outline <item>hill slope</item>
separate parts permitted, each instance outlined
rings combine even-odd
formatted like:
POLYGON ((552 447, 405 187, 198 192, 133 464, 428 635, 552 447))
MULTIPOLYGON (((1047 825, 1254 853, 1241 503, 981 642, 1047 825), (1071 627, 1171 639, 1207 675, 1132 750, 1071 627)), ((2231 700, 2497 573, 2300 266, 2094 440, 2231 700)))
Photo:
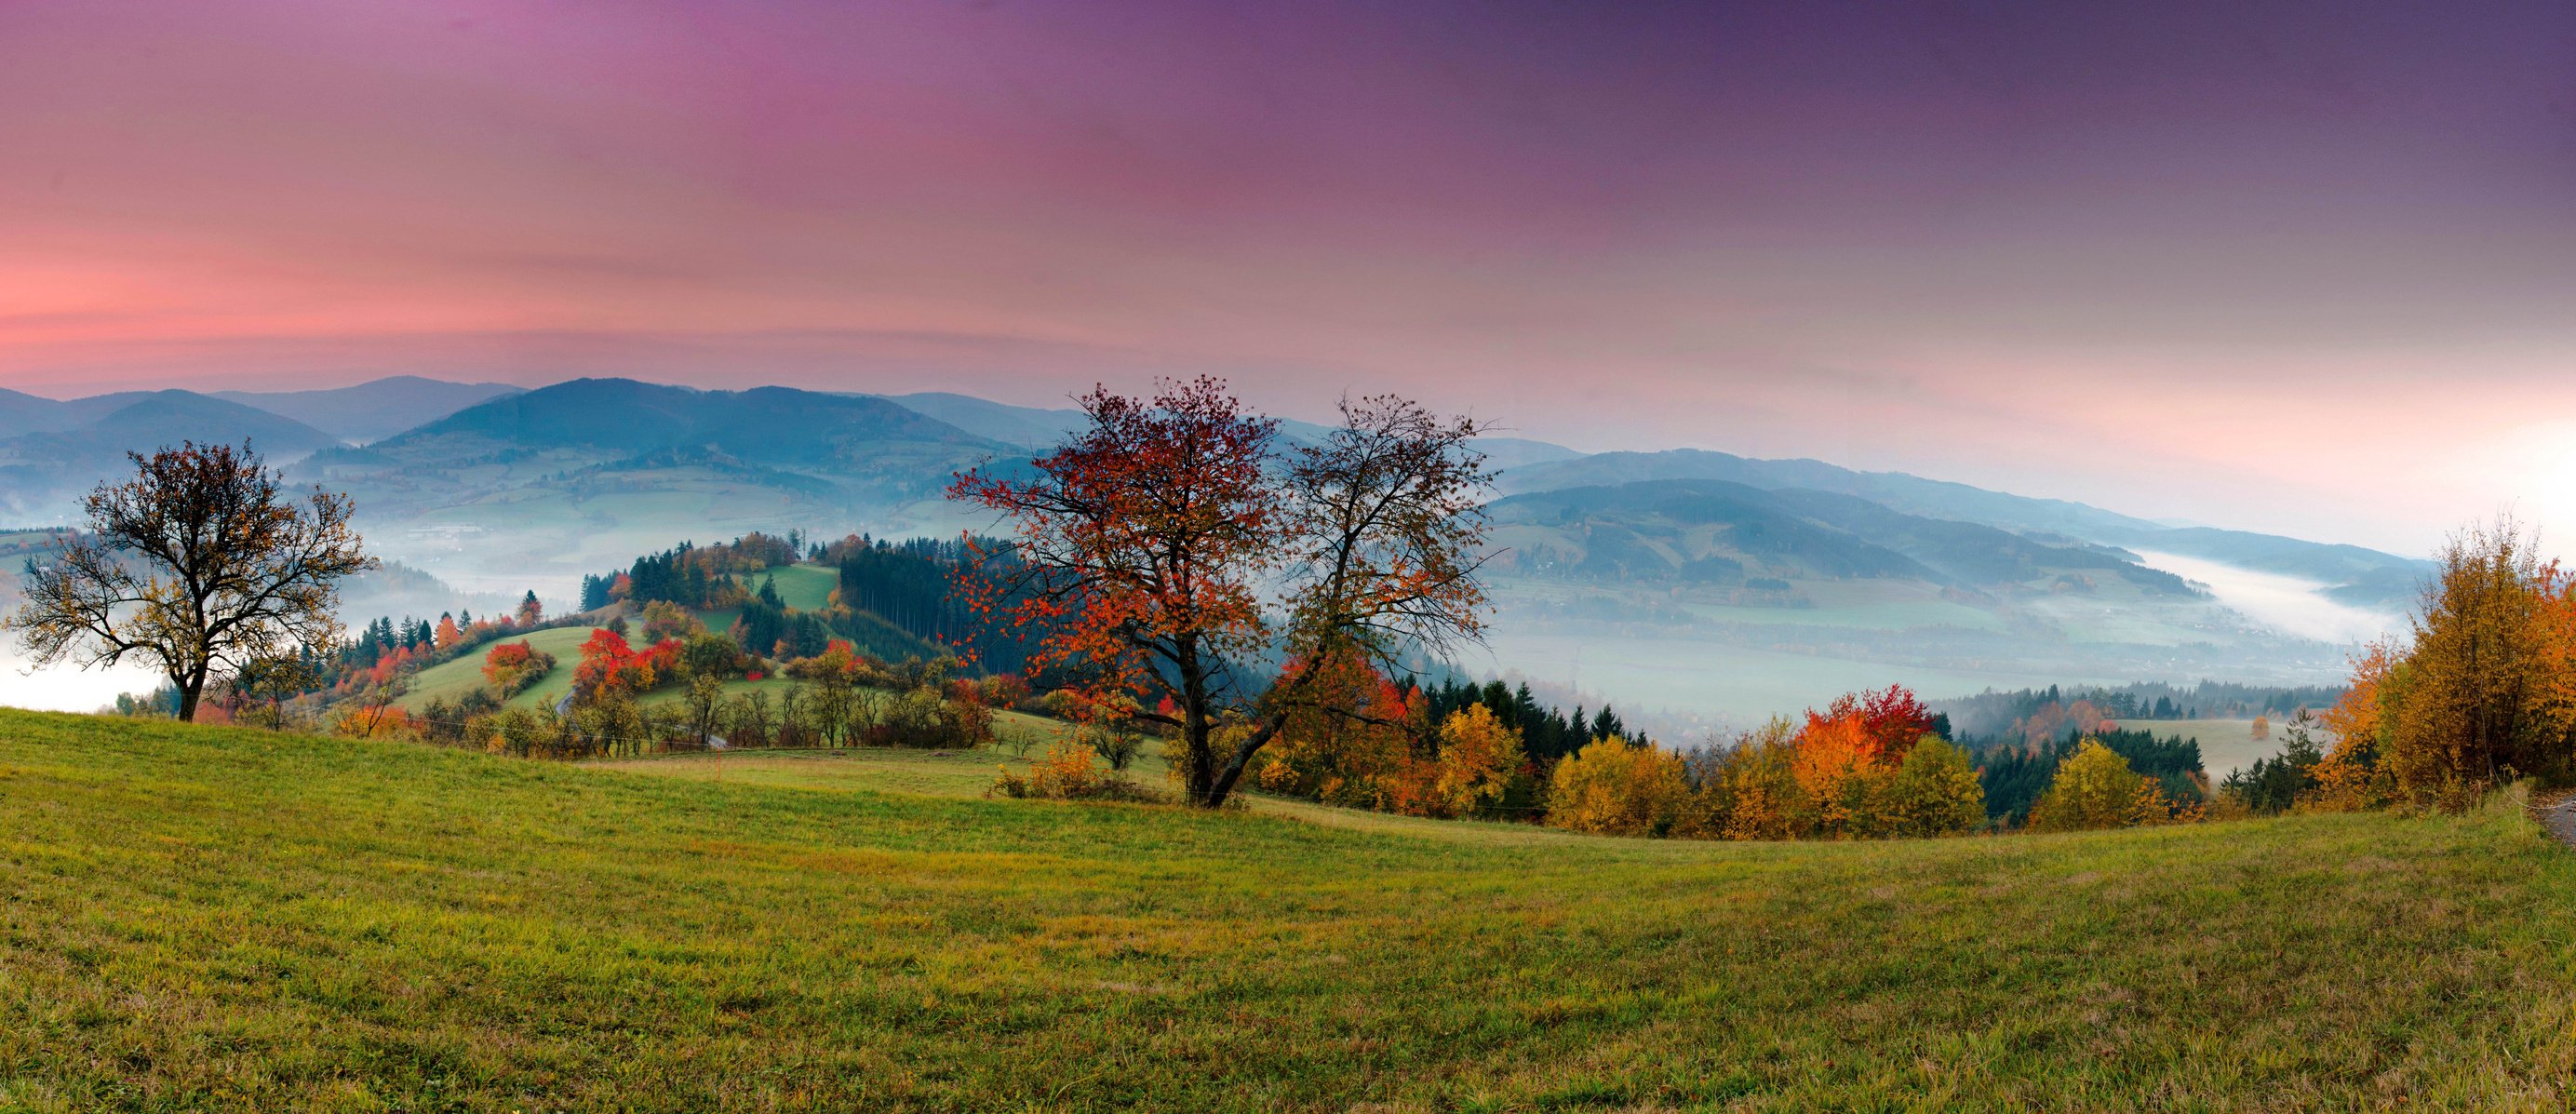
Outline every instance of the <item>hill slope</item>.
POLYGON ((953 799, 797 782, 757 785, 531 763, 411 746, 0 712, 0 1101, 42 1109, 231 1108, 1217 1110, 1996 1107, 2350 1108, 2402 1094, 2424 1108, 2556 1107, 2568 1100, 2576 861, 2508 809, 2459 820, 2323 817, 2115 834, 1866 846, 1637 843, 1433 821, 1338 829, 1276 816, 953 799))
POLYGON ((1907 515, 1990 526, 2060 542, 2079 541, 2171 553, 2318 582, 2328 597, 2351 605, 2400 610, 2412 602, 2415 589, 2430 563, 2349 545, 2335 545, 2242 531, 2172 527, 2065 500, 2033 498, 1892 472, 1862 472, 1808 459, 1764 460, 1702 450, 1683 449, 1658 452, 1616 452, 1508 468, 1497 484, 1505 493, 1530 493, 1658 480, 1718 480, 1763 489, 1802 489, 1857 497, 1907 515))
POLYGON ((1750 577, 1909 578, 1950 586, 2040 586, 2069 575, 2104 575, 2158 594, 2188 595, 2191 591, 2175 576, 2142 567, 2113 552, 2074 545, 2049 545, 1990 526, 1905 515, 1857 497, 1795 488, 1770 490, 1716 480, 1656 480, 1597 487, 1580 487, 1507 497, 1490 506, 1496 542, 1514 547, 1510 566, 1526 572, 1560 571, 1595 579, 1670 579, 1689 583, 1740 584, 1750 577))
POLYGON ((294 474, 350 492, 374 541, 459 579, 542 576, 566 585, 583 569, 622 563, 682 539, 704 541, 796 527, 845 530, 887 509, 934 496, 955 470, 1014 450, 879 398, 772 388, 713 392, 617 379, 583 379, 496 398, 369 445, 318 452, 294 474))

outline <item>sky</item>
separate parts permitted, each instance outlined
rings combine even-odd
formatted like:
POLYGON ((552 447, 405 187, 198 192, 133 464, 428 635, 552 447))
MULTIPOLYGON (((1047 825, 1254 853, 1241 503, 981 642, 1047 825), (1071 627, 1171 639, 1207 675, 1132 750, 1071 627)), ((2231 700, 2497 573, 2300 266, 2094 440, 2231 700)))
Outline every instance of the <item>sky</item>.
POLYGON ((0 11, 0 386, 61 397, 129 387, 296 388, 406 373, 533 384, 596 373, 705 385, 952 390, 1047 405, 1097 381, 1143 390, 1155 376, 1215 372, 1277 412, 1319 418, 1341 392, 1399 391, 1582 450, 1688 446, 1906 471, 2159 516, 2421 553, 2450 527, 2510 507, 2556 536, 2576 535, 2576 14, 2569 3, 1530 3, 981 3, 285 0, 5 0, 0 11))

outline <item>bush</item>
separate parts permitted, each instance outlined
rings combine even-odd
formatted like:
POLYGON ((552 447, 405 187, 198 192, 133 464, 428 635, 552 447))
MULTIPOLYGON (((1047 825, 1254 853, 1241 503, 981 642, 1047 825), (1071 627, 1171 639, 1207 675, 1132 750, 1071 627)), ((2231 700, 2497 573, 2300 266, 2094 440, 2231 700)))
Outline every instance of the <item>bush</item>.
MULTIPOLYGON (((1140 753, 1146 736, 1141 725, 1131 718, 1121 717, 1082 725, 1077 729, 1076 738, 1107 760, 1113 771, 1125 771, 1140 753)), ((1021 752, 1025 755, 1027 743, 1023 743, 1021 752)))
POLYGON ((482 671, 498 699, 505 700, 534 686, 550 673, 558 662, 554 656, 534 649, 525 639, 515 643, 497 643, 488 651, 482 671))
POLYGON ((1144 787, 1100 767, 1097 754, 1089 747, 1078 742, 1061 740, 1053 744, 1042 758, 1032 764, 1026 776, 1012 773, 1006 765, 986 796, 1076 800, 1151 800, 1155 797, 1144 787))

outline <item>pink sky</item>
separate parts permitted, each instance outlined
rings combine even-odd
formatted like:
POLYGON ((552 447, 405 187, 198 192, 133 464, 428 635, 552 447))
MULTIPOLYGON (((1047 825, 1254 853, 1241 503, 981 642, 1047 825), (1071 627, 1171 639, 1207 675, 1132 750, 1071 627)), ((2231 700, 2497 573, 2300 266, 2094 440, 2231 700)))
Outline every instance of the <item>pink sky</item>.
POLYGON ((1692 446, 1891 468, 2163 516, 2419 551, 2451 524, 2512 504, 2566 534, 2576 521, 2576 100, 2576 16, 2564 5, 2486 8, 2483 21, 2369 6, 2163 5, 2124 14, 2054 5, 1819 17, 1812 6, 1175 4, 33 2, 0 7, 0 385, 60 396, 135 386, 290 387, 406 372, 533 383, 603 372, 690 383, 959 390, 1043 405, 1097 379, 1141 388, 1153 374, 1216 370, 1279 410, 1318 417, 1341 390, 1402 389, 1580 449, 1692 446))

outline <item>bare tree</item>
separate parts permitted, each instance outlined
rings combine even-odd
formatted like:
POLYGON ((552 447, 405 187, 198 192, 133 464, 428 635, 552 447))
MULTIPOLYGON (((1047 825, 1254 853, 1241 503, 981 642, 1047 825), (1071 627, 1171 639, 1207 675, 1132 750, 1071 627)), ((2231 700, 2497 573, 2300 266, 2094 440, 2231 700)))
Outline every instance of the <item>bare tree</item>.
POLYGON ((291 655, 298 646, 329 646, 337 641, 337 582, 377 565, 350 526, 351 502, 344 496, 317 489, 298 501, 250 448, 190 443, 149 456, 130 452, 138 474, 125 484, 103 484, 84 500, 88 526, 47 565, 28 564, 26 603, 3 622, 39 665, 113 666, 131 657, 155 663, 179 694, 178 719, 193 720, 208 682, 261 660, 291 655))

